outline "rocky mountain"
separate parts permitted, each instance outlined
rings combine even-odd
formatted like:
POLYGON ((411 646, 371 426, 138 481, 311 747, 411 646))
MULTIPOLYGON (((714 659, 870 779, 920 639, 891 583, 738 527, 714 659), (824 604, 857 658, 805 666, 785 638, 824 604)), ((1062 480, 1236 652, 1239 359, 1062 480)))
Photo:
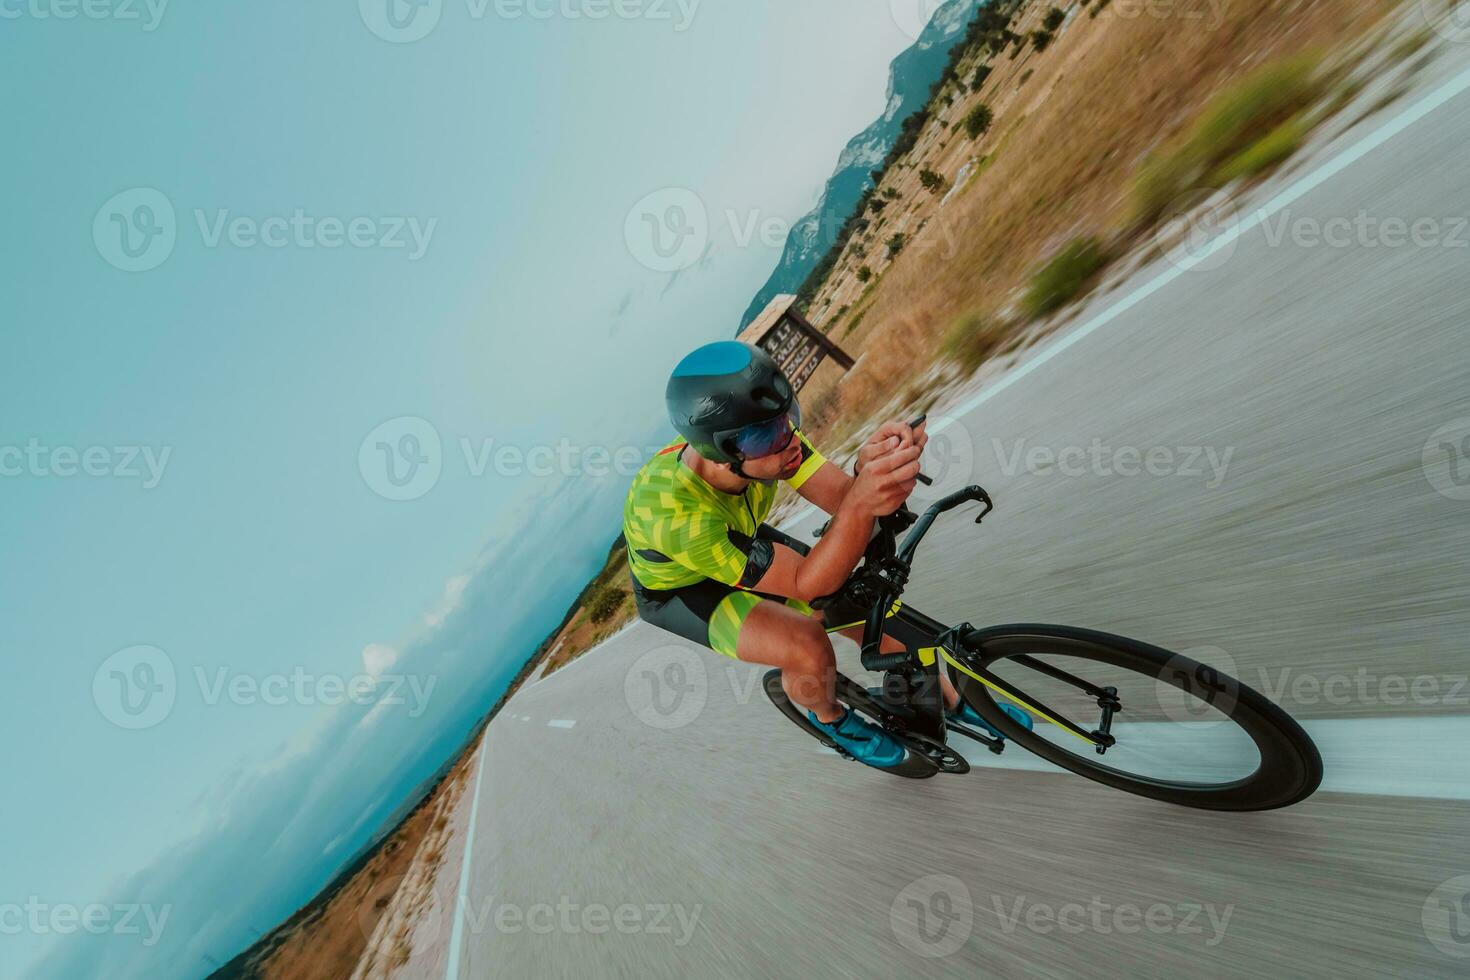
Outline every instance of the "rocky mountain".
POLYGON ((816 207, 793 225, 775 270, 753 299, 740 324, 742 330, 775 295, 795 292, 834 241, 842 224, 852 212, 871 180, 870 171, 879 167, 900 134, 903 119, 926 104, 931 87, 945 69, 950 48, 961 40, 967 25, 986 0, 949 0, 937 9, 915 44, 891 61, 886 103, 883 115, 847 143, 816 207))

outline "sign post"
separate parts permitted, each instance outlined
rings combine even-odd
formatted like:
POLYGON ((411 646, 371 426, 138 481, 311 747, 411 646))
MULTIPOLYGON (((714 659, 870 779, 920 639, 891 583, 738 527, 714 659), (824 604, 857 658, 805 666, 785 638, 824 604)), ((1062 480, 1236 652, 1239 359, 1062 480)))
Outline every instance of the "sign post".
POLYGON ((773 358, 796 390, 800 390, 810 378, 825 357, 830 356, 847 371, 855 365, 853 359, 819 330, 809 323, 795 307, 797 296, 788 294, 775 297, 758 317, 739 335, 738 339, 762 348, 773 358))

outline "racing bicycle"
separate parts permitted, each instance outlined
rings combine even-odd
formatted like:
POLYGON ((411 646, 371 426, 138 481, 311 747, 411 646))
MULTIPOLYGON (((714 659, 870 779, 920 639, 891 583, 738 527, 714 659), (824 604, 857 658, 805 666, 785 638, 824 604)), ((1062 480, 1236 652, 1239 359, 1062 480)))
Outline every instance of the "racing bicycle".
MULTIPOLYGON (((863 669, 883 674, 882 685, 869 689, 838 672, 836 698, 880 725, 907 749, 903 761, 882 771, 913 779, 969 772, 969 762, 948 739, 951 734, 973 740, 999 756, 1010 743, 1066 770, 1132 794, 1191 807, 1227 811, 1258 811, 1289 806, 1310 796, 1322 782, 1323 764, 1314 742, 1292 717, 1263 695, 1210 665, 1137 640, 1088 629, 1054 625, 1016 624, 977 628, 966 622, 949 627, 902 602, 920 542, 940 515, 971 502, 981 504, 977 525, 995 508, 990 496, 980 486, 969 486, 939 500, 918 517, 906 508, 880 519, 861 563, 839 592, 811 604, 827 611, 828 631, 865 624, 860 653, 863 669), (945 670, 963 698, 1003 739, 946 718, 939 685, 939 670, 945 670), (1027 730, 999 707, 1006 700, 1031 713, 1036 730, 1027 730), (885 632, 904 644, 902 652, 882 654, 880 647, 885 632)), ((793 722, 837 752, 847 755, 787 697, 776 669, 763 678, 767 695, 793 722)))

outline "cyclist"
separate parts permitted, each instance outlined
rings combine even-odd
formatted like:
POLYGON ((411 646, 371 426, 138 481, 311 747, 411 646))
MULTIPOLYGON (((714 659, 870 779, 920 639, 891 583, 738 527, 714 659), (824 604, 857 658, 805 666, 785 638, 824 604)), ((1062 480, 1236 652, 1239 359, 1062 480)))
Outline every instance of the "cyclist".
MULTIPOLYGON (((785 694, 845 751, 872 766, 893 766, 904 760, 904 748, 882 729, 834 700, 835 656, 824 620, 807 602, 838 591, 861 560, 878 517, 896 512, 914 489, 927 436, 923 427, 887 422, 860 448, 853 477, 825 459, 801 432, 800 408, 793 388, 768 354, 752 345, 725 340, 700 347, 680 361, 667 384, 666 401, 670 419, 681 436, 659 452, 636 474, 625 503, 624 528, 636 605, 643 620, 739 660, 780 668, 785 694), (778 480, 783 480, 807 500, 833 517, 825 534, 810 548, 763 523, 775 500, 778 480)), ((1000 736, 961 700, 948 678, 941 674, 944 701, 952 717, 1000 736)), ((1029 728, 1029 716, 1008 704, 1007 711, 1029 728)), ((897 640, 885 636, 882 652, 902 650, 897 640)), ((860 641, 861 624, 838 631, 860 641)))

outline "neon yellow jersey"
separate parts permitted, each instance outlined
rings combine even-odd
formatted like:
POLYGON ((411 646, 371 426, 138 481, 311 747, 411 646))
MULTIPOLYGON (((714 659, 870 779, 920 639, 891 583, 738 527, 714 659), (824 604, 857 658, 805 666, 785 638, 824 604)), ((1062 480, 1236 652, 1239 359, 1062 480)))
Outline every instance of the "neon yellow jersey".
MULTIPOLYGON (((742 494, 727 494, 709 485, 681 461, 684 440, 675 440, 648 461, 635 476, 626 499, 623 526, 632 573, 644 587, 656 590, 673 589, 711 579, 733 586, 749 587, 754 582, 744 582, 752 543, 758 528, 773 507, 778 487, 753 480, 742 494)), ((794 489, 799 488, 827 461, 798 430, 802 451, 801 466, 787 482, 794 489)))

